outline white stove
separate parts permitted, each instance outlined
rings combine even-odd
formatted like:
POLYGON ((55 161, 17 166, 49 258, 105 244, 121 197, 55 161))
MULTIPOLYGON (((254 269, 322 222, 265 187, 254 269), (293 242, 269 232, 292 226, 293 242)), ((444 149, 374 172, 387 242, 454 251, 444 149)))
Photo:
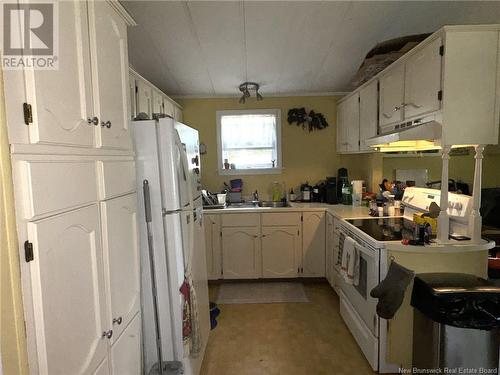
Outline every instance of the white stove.
MULTIPOLYGON (((349 237, 355 240, 360 255, 359 284, 355 286, 346 282, 340 277, 340 311, 344 320, 373 369, 382 373, 398 373, 398 365, 386 363, 386 345, 387 321, 378 317, 376 313, 377 300, 369 296, 370 292, 386 275, 388 267, 385 249, 385 244, 389 242, 399 242, 403 239, 413 239, 415 226, 413 222, 413 214, 419 212, 428 212, 432 201, 439 205, 440 197, 440 190, 412 187, 406 189, 403 197, 404 215, 399 217, 368 218, 341 220, 340 225, 339 252, 336 263, 341 259, 344 239, 349 237)), ((468 217, 472 209, 472 197, 450 193, 447 211, 450 218, 450 231, 454 234, 468 236, 468 217)))

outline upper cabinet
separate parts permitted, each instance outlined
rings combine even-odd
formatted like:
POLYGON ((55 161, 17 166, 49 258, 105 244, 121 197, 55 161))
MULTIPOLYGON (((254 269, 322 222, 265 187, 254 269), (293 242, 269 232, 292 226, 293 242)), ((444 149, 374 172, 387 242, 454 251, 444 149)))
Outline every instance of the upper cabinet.
POLYGON ((497 144, 499 139, 500 105, 500 25, 470 25, 466 26, 446 26, 439 30, 352 93, 341 99, 338 104, 337 123, 337 153, 369 151, 365 141, 379 134, 385 134, 402 128, 406 128, 433 121, 441 125, 442 133, 440 143, 446 145, 497 144), (359 118, 359 148, 352 146, 354 138, 352 131, 359 118), (358 96, 360 105, 355 106, 355 101, 358 96))
POLYGON ((378 96, 378 81, 372 81, 370 84, 362 88, 359 93, 359 151, 371 151, 371 148, 366 144, 366 140, 377 135, 378 96))
POLYGON ((5 78, 5 91, 11 94, 5 99, 14 98, 11 105, 7 104, 7 111, 10 143, 54 144, 90 147, 94 145, 94 119, 96 115, 92 101, 91 72, 91 61, 87 17, 87 2, 71 2, 61 1, 59 5, 59 15, 60 29, 66 32, 59 34, 59 63, 58 70, 40 70, 28 69, 21 71, 9 70, 4 72, 5 78), (23 102, 31 106, 32 121, 25 124, 22 117, 23 109, 23 102))
POLYGON ((171 117, 180 122, 182 121, 182 108, 173 100, 131 68, 129 68, 130 80, 135 85, 135 89, 133 89, 135 95, 131 97, 131 107, 135 108, 135 112, 130 113, 132 118, 140 114, 142 118, 147 117, 149 120, 156 116, 160 117, 165 116, 171 117))
POLYGON ((137 78, 135 81, 136 89, 135 87, 136 97, 135 95, 136 113, 137 115, 142 114, 140 113, 147 115, 148 119, 152 117, 153 110, 152 108, 153 104, 152 93, 152 88, 145 82, 141 78, 137 78))
POLYGON ((383 74, 379 80, 380 93, 379 98, 379 107, 380 111, 379 116, 379 122, 381 127, 401 122, 403 118, 402 104, 404 100, 404 64, 398 64, 397 66, 383 74))
POLYGON ((10 143, 38 144, 122 149, 127 150, 132 147, 128 130, 129 95, 126 21, 113 8, 110 2, 98 1, 86 1, 70 2, 59 2, 59 28, 65 32, 59 34, 58 69, 54 70, 29 69, 5 71, 5 80, 6 90, 9 94, 7 99, 7 115, 10 143))
POLYGON ((406 62, 405 67, 405 75, 404 104, 403 102, 405 120, 410 119, 440 110, 441 104, 441 74, 442 58, 441 53, 443 53, 441 38, 437 38, 410 57, 406 62))
POLYGON ((386 126, 414 119, 438 111, 441 107, 441 88, 442 42, 441 38, 436 38, 430 43, 419 49, 404 62, 396 65, 380 77, 380 114, 379 118, 381 130, 386 126))
POLYGON ((94 62, 92 66, 93 70, 94 100, 97 115, 99 119, 98 129, 97 146, 122 149, 131 149, 131 140, 129 132, 129 101, 127 35, 125 22, 110 6, 107 2, 101 1, 89 2, 90 35, 93 41, 92 48, 94 62))

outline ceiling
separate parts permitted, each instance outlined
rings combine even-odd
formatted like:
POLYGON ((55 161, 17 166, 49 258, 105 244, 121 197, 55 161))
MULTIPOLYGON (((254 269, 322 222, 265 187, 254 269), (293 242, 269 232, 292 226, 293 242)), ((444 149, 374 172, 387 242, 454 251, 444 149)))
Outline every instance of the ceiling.
POLYGON ((260 82, 262 95, 284 95, 344 92, 349 90, 349 83, 367 52, 377 43, 388 39, 410 34, 432 32, 447 24, 500 23, 500 2, 420 1, 228 1, 121 1, 139 25, 129 28, 129 60, 135 69, 167 94, 177 97, 201 97, 238 95, 237 87, 244 81, 260 82))

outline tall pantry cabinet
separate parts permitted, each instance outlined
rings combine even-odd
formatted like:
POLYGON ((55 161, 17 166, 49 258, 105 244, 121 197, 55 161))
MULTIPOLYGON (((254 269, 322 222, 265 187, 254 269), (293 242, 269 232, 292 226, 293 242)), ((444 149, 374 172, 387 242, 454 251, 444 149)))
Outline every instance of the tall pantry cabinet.
POLYGON ((57 2, 59 10, 59 70, 12 70, 4 72, 6 111, 13 171, 24 308, 30 372, 36 374, 140 374, 142 370, 141 356, 140 273, 136 215, 135 168, 128 123, 130 96, 128 77, 127 26, 135 23, 117 1, 57 2))

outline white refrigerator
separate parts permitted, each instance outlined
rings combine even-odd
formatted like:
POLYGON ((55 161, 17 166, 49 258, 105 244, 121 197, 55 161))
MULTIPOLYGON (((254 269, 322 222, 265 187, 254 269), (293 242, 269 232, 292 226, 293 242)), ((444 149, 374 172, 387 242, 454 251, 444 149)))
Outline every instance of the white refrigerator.
POLYGON ((203 219, 198 131, 168 117, 156 120, 133 121, 131 126, 135 148, 138 189, 138 218, 141 250, 142 300, 144 370, 146 374, 158 360, 149 254, 148 249, 148 235, 145 212, 143 189, 146 180, 149 187, 151 212, 149 225, 154 263, 159 326, 163 361, 182 361, 185 375, 198 375, 210 330, 208 293, 203 219), (179 289, 184 282, 186 273, 190 273, 196 296, 197 314, 192 311, 192 315, 196 320, 201 344, 197 350, 187 350, 183 338, 183 297, 179 289))

